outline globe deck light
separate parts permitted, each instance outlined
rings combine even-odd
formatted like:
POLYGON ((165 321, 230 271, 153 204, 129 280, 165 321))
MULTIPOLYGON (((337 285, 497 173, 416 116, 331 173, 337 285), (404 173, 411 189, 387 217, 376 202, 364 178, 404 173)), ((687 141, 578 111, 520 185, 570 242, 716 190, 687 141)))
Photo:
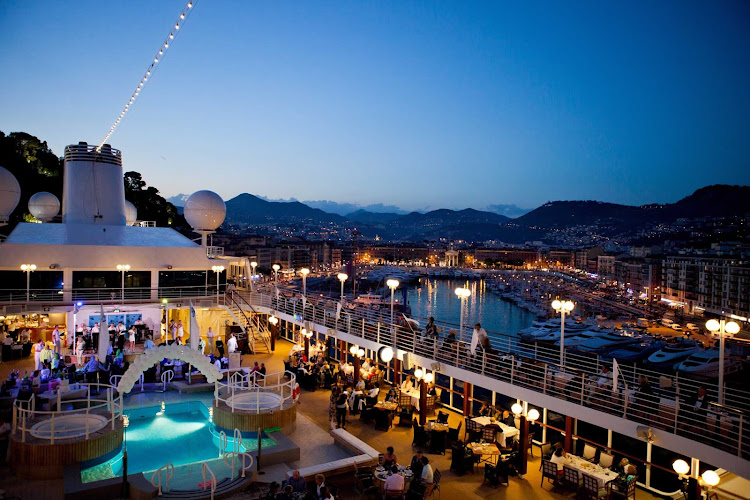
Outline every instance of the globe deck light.
POLYGON ((716 471, 712 470, 705 470, 701 476, 701 478, 706 485, 710 487, 714 487, 719 484, 720 478, 716 471))
POLYGON ((343 282, 347 280, 348 279, 348 275, 345 273, 339 273, 337 276, 338 279, 343 282))
POLYGON ((379 354, 380 358, 384 363, 388 363, 393 359, 394 355, 394 350, 391 348, 386 346, 380 349, 379 354))
POLYGON ((540 415, 537 409, 530 409, 527 415, 527 419, 532 422, 537 421, 540 415))
POLYGON ((365 350, 361 348, 359 348, 357 352, 358 357, 363 358, 365 354, 365 350))
POLYGON ((306 277, 310 272, 311 271, 307 268, 303 268, 300 270, 300 274, 304 277, 306 277))
POLYGON ((416 368, 414 372, 414 375, 417 380, 421 379, 424 373, 422 369, 420 368, 416 368))
POLYGON ((682 476, 686 476, 690 470, 690 466, 685 460, 679 459, 674 461, 672 465, 674 470, 678 475, 682 476))
POLYGON ((514 415, 519 416, 520 416, 523 410, 523 406, 518 403, 514 403, 511 407, 511 411, 514 415))
POLYGON ((432 373, 426 373, 424 376, 424 381, 427 383, 432 383, 434 380, 434 374, 432 373))
POLYGON ((400 283, 399 280, 395 279, 390 279, 386 281, 386 285, 392 290, 398 287, 400 283))
POLYGON ((354 345, 351 345, 349 351, 353 356, 356 355, 359 349, 358 346, 354 345))

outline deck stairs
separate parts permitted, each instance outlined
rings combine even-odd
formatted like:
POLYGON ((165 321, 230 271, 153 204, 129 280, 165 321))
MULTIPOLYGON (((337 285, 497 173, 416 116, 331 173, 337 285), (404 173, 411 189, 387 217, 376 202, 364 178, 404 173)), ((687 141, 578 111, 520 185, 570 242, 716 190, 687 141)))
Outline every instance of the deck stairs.
MULTIPOLYGON (((246 488, 252 483, 250 476, 245 477, 238 477, 232 480, 228 477, 216 482, 216 489, 213 496, 214 499, 229 497, 246 488)), ((172 489, 168 492, 164 492, 158 498, 168 499, 195 500, 206 499, 211 498, 211 492, 209 487, 205 490, 201 489, 188 490, 172 489)))
POLYGON ((264 353, 271 353, 271 334, 255 309, 236 291, 231 291, 224 295, 224 300, 223 304, 225 309, 236 323, 241 327, 243 334, 247 340, 249 348, 253 354, 264 353))

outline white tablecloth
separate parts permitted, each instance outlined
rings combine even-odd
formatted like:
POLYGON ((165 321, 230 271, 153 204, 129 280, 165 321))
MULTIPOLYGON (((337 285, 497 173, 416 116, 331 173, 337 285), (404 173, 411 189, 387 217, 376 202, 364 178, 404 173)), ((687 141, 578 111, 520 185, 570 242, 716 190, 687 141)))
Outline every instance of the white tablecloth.
MULTIPOLYGON (((506 439, 515 437, 519 434, 519 430, 517 428, 509 426, 496 420, 494 423, 500 427, 503 432, 503 436, 499 443, 503 448, 509 447, 506 444, 506 439)), ((492 423, 490 417, 476 417, 472 419, 472 420, 483 427, 492 423)))
MULTIPOLYGON (((571 462, 567 465, 580 471, 581 473, 585 473, 596 478, 598 482, 598 488, 603 489, 608 482, 617 478, 619 476, 614 472, 612 472, 577 456, 569 455, 571 462)), ((581 482, 583 480, 581 475, 581 482)))
POLYGON ((415 389, 412 389, 408 391, 402 391, 402 393, 411 397, 411 405, 415 407, 417 411, 420 411, 420 395, 419 391, 415 389))

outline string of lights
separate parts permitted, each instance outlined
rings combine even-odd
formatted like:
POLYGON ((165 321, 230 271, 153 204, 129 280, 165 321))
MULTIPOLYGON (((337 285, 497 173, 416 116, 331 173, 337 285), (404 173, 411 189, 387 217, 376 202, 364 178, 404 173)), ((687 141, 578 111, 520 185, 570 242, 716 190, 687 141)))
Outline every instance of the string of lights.
POLYGON ((177 20, 171 28, 169 33, 160 47, 132 95, 102 141, 96 150, 100 150, 114 132, 116 128, 142 91, 162 60, 165 56, 167 51, 173 44, 175 39, 186 22, 194 6, 198 0, 190 0, 182 10, 177 20))

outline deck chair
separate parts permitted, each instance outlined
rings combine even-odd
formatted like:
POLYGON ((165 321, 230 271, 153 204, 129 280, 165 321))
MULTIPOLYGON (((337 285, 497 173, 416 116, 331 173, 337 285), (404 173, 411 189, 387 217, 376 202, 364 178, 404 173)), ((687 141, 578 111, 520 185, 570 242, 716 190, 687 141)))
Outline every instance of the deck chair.
POLYGON ((588 474, 584 473, 582 474, 583 482, 581 492, 583 493, 585 498, 591 500, 599 500, 597 499, 608 497, 609 493, 605 487, 599 487, 599 482, 597 478, 588 474))
POLYGON ((630 480, 627 485, 627 489, 624 491, 620 491, 612 488, 615 482, 608 483, 609 491, 609 499, 623 499, 627 500, 631 499, 635 499, 637 477, 633 476, 630 480))
POLYGON ((562 482, 564 487, 577 493, 580 487, 580 475, 578 470, 568 466, 564 464, 563 469, 563 473, 562 482))
POLYGON ((584 459, 589 461, 593 461, 596 455, 597 449, 597 448, 593 446, 586 443, 584 447, 583 454, 584 455, 582 455, 584 459))
POLYGON ((609 468, 613 465, 614 459, 614 455, 610 454, 606 452, 602 451, 600 454, 599 461, 599 465, 604 468, 609 468))
POLYGON ((557 465, 549 460, 542 458, 542 477, 540 486, 543 486, 545 478, 552 482, 553 486, 558 486, 559 484, 558 480, 559 480, 557 465))
POLYGON ((459 422, 459 424, 457 428, 449 428, 448 433, 448 441, 451 445, 459 441, 459 437, 461 428, 463 424, 463 422, 459 422))
POLYGON ((484 475, 484 479, 482 485, 487 483, 495 489, 499 484, 499 480, 497 472, 497 468, 493 465, 488 462, 485 466, 484 475))
POLYGON ((498 428, 490 425, 482 427, 482 439, 487 442, 494 443, 496 440, 498 428))
POLYGON ((443 413, 442 411, 438 411, 437 419, 438 423, 444 424, 448 425, 449 414, 447 413, 443 413))
MULTIPOLYGON (((432 485, 428 485, 425 490, 423 498, 425 499, 430 498, 434 498, 436 490, 440 494, 440 483, 442 475, 439 470, 435 469, 433 476, 433 481, 432 485)), ((437 497, 440 498, 440 495, 437 497)))
POLYGON ((413 421, 413 436, 412 447, 428 447, 430 441, 429 436, 427 432, 424 427, 419 425, 415 418, 413 421))

